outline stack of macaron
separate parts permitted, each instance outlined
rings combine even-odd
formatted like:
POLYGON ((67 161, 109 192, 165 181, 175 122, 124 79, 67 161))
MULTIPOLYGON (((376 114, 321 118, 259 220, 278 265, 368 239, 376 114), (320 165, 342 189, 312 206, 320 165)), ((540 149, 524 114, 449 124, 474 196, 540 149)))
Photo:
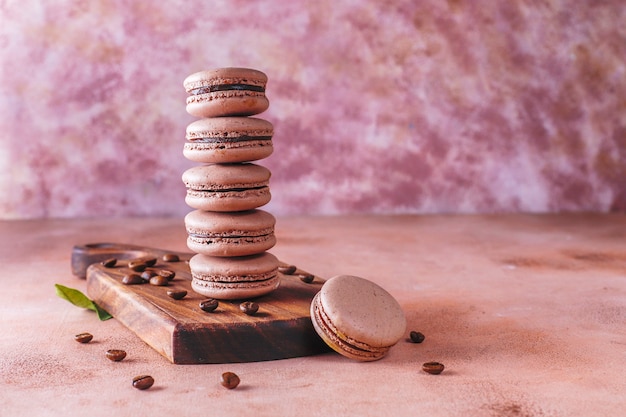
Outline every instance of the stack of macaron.
POLYGON ((260 71, 244 68, 221 68, 192 74, 185 79, 183 84, 188 94, 186 111, 199 119, 188 125, 183 153, 186 158, 200 164, 185 171, 182 178, 187 189, 186 204, 195 209, 185 217, 185 226, 188 234, 187 245, 196 254, 189 260, 193 291, 211 298, 230 300, 256 297, 270 293, 279 286, 278 259, 267 251, 277 243, 274 233, 275 219, 273 215, 258 208, 269 202, 271 197, 269 188, 270 170, 254 162, 269 156, 273 151, 272 139, 273 127, 270 122, 253 116, 263 112, 270 106, 265 94, 267 76, 260 71))

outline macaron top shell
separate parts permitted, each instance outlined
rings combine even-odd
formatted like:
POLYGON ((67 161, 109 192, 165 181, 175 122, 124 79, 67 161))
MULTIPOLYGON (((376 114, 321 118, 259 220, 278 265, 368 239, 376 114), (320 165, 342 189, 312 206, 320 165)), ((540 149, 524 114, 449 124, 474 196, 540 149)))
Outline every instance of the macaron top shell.
POLYGON ((189 264, 194 277, 198 279, 220 282, 249 282, 267 279, 271 276, 277 275, 279 261, 275 256, 268 252, 242 257, 212 257, 199 254, 195 255, 190 259, 189 264))
POLYGON ((186 227, 188 233, 192 234, 196 233, 201 234, 221 235, 228 236, 245 236, 251 233, 257 234, 261 232, 269 233, 273 233, 276 220, 272 214, 262 210, 255 210, 236 212, 212 212, 208 211, 194 210, 186 215, 184 220, 186 227))
POLYGON ((346 337, 375 348, 381 348, 393 346, 403 337, 406 329, 406 320, 403 310, 393 296, 376 284, 368 280, 354 276, 344 275, 334 277, 326 281, 318 295, 320 305, 342 339, 346 337))
POLYGON ((210 190, 215 191, 233 189, 241 189, 268 186, 271 174, 270 170, 262 166, 250 163, 243 163, 241 164, 213 164, 196 166, 189 169, 183 173, 182 179, 188 189, 201 190, 210 190))
POLYGON ((196 89, 210 86, 233 85, 246 85, 257 86, 264 89, 268 79, 267 75, 260 71, 254 69, 235 67, 222 68, 200 71, 192 74, 185 78, 183 84, 186 91, 191 94, 196 89))

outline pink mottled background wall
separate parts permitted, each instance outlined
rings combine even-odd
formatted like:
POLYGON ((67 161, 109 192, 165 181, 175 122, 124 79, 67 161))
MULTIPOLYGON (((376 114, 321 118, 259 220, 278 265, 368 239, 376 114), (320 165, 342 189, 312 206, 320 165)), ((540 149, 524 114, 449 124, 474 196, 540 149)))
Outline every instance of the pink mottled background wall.
POLYGON ((483 212, 590 210, 626 210, 626 9, 622 0, 518 0, 496 1, 425 0, 384 2, 377 0, 330 1, 178 1, 156 2, 125 0, 62 1, 6 0, 0 3, 0 218, 142 215, 183 216, 187 211, 180 174, 193 164, 182 157, 185 126, 194 119, 185 113, 182 80, 193 71, 222 66, 247 66, 265 71, 269 77, 270 110, 261 115, 275 124, 275 153, 262 163, 272 170, 272 202, 266 208, 276 214, 483 212))

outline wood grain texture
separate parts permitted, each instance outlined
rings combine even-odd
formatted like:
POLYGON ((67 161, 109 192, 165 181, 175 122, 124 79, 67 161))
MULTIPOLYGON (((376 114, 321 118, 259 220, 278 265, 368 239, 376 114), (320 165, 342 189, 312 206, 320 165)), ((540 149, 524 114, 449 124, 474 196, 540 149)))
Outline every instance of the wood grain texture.
MULTIPOLYGON (((312 326, 309 311, 311 300, 321 287, 323 280, 317 276, 312 283, 303 283, 296 274, 305 272, 299 270, 293 275, 280 274, 281 280, 280 288, 270 294, 253 300, 261 307, 256 315, 249 316, 241 312, 239 306, 242 300, 232 301, 222 301, 214 312, 208 313, 199 309, 199 303, 207 298, 191 290, 191 276, 188 263, 191 254, 181 254, 181 262, 164 262, 160 257, 164 251, 147 248, 128 247, 128 253, 112 268, 108 268, 99 263, 95 263, 88 267, 86 272, 88 296, 171 362, 179 364, 225 363, 264 361, 311 355, 328 351, 328 347, 319 339, 312 326), (136 254, 140 258, 153 255, 159 260, 150 270, 167 269, 177 274, 167 287, 147 284, 123 285, 122 278, 131 271, 128 267, 128 261, 133 259, 136 254), (180 300, 171 299, 166 292, 171 289, 188 290, 187 296, 180 300)), ((120 247, 107 245, 103 246, 91 245, 84 252, 93 258, 94 252, 105 251, 109 258, 115 247, 120 253, 120 247)))
POLYGON ((188 261, 193 254, 174 251, 168 251, 156 248, 149 248, 136 245, 113 243, 108 242, 104 243, 95 243, 83 245, 75 245, 72 250, 71 259, 72 274, 85 279, 87 270, 90 265, 104 261, 110 258, 115 258, 120 261, 124 260, 126 261, 139 258, 154 257, 161 258, 165 255, 172 254, 179 256, 180 260, 184 261, 188 261))

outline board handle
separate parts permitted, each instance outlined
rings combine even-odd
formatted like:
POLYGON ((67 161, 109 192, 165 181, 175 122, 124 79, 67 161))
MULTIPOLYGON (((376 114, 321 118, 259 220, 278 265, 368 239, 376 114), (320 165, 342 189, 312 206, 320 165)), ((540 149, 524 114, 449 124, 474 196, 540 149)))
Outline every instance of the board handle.
POLYGON ((93 243, 82 245, 75 245, 72 250, 71 259, 71 269, 73 274, 82 279, 86 278, 87 269, 90 265, 101 262, 114 257, 118 260, 128 260, 147 257, 161 257, 167 254, 173 254, 178 256, 180 260, 184 261, 189 259, 192 254, 180 252, 171 251, 128 244, 110 243, 107 242, 103 243, 93 243))

